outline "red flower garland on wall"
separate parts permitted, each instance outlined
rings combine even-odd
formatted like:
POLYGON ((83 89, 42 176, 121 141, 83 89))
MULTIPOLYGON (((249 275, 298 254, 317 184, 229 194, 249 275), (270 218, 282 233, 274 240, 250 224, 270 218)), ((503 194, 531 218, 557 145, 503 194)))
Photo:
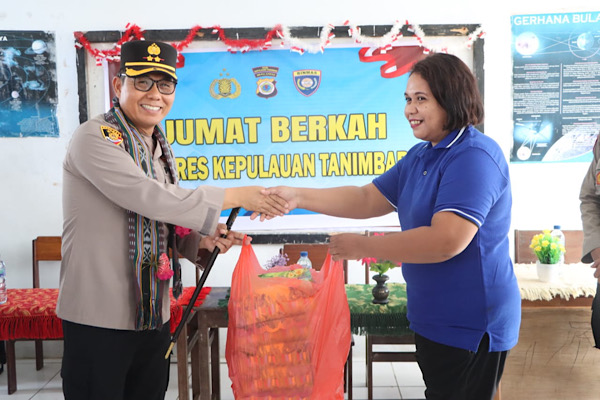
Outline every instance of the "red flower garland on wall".
POLYGON ((252 50, 265 50, 270 47, 273 36, 281 34, 281 26, 278 25, 266 34, 264 39, 238 39, 234 40, 225 36, 224 30, 219 27, 214 28, 212 32, 218 34, 220 40, 224 42, 228 47, 228 51, 234 52, 238 49, 242 52, 246 52, 252 50))
MULTIPOLYGON (((108 61, 119 61, 121 45, 125 42, 132 40, 142 40, 144 31, 136 25, 127 24, 126 30, 122 36, 112 49, 106 50, 101 50, 93 48, 83 32, 75 32, 74 35, 77 42, 76 46, 85 48, 96 60, 99 66, 105 57, 108 61)), ((214 26, 206 29, 212 29, 212 33, 218 35, 218 38, 227 45, 229 51, 233 53, 237 51, 246 52, 252 50, 264 50, 270 47, 273 36, 277 35, 281 35, 281 27, 278 25, 268 32, 264 39, 231 39, 226 36, 224 30, 218 26, 214 26)), ((184 58, 181 53, 183 49, 187 48, 202 28, 201 26, 194 26, 189 32, 183 40, 177 43, 171 43, 178 52, 177 68, 184 67, 184 58)))
POLYGON ((127 24, 126 30, 121 38, 113 47, 112 49, 106 50, 100 50, 92 47, 89 41, 82 32, 75 32, 74 35, 77 42, 76 46, 83 47, 96 59, 97 65, 100 65, 103 58, 105 58, 110 61, 116 61, 120 58, 121 45, 125 42, 132 40, 140 40, 143 36, 144 31, 136 25, 127 24))
MULTIPOLYGON (((227 45, 227 50, 232 53, 239 51, 243 53, 253 50, 265 50, 270 48, 273 37, 277 36, 283 40, 282 44, 289 44, 291 50, 303 54, 306 49, 323 52, 325 47, 331 43, 331 39, 336 36, 331 32, 335 27, 329 23, 323 30, 320 44, 316 46, 312 45, 303 46, 297 39, 292 37, 288 29, 279 25, 270 30, 263 39, 232 39, 227 37, 224 30, 219 26, 213 26, 205 29, 212 29, 212 34, 217 35, 219 40, 227 45)), ((409 30, 413 32, 419 45, 424 48, 424 53, 435 51, 448 52, 447 48, 436 48, 425 43, 425 34, 418 25, 411 25, 408 20, 404 22, 396 21, 390 32, 378 38, 371 38, 361 35, 360 28, 345 21, 344 25, 349 27, 348 34, 358 43, 362 43, 366 46, 382 48, 388 47, 402 35, 400 29, 404 26, 408 26, 409 30)), ((85 48, 96 60, 99 66, 104 58, 110 61, 118 61, 120 56, 120 50, 122 43, 132 40, 143 40, 143 30, 136 25, 127 24, 124 34, 111 50, 100 50, 92 47, 89 41, 82 32, 75 32, 76 46, 85 48)), ((182 41, 172 44, 178 52, 177 68, 184 67, 184 57, 181 51, 188 47, 197 35, 199 30, 204 29, 200 26, 194 26, 182 41)), ((485 36, 480 26, 467 37, 467 47, 471 47, 474 41, 485 36)))

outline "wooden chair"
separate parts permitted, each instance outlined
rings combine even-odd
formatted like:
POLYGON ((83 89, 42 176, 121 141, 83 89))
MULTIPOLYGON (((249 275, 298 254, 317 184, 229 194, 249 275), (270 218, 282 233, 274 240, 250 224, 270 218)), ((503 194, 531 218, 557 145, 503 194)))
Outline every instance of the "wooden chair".
MULTIPOLYGON (((60 236, 41 236, 32 240, 32 261, 33 283, 33 288, 40 288, 40 268, 39 270, 40 261, 61 261, 62 258, 61 251, 62 240, 60 236)), ((43 340, 35 340, 36 371, 42 369, 44 365, 43 354, 43 340)))
MULTIPOLYGON (((529 246, 534 235, 541 233, 543 230, 519 230, 515 229, 514 257, 515 263, 535 263, 537 259, 535 254, 529 246)), ((564 255, 565 257, 565 263, 579 263, 581 260, 583 249, 583 230, 563 230, 565 237, 565 245, 566 251, 564 255)))
MULTIPOLYGON (((328 251, 328 243, 308 244, 297 244, 286 243, 280 251, 284 254, 288 256, 288 265, 295 264, 300 257, 300 252, 304 251, 308 251, 308 257, 311 261, 312 265, 315 270, 320 270, 326 258, 328 251)), ((353 338, 351 344, 346 364, 344 367, 345 390, 348 394, 348 400, 352 400, 352 347, 355 343, 353 338)), ((344 278, 344 282, 348 284, 348 265, 347 260, 343 260, 344 278)))
MULTIPOLYGON (((42 236, 32 240, 32 261, 33 283, 33 288, 40 288, 40 261, 61 261, 61 237, 57 236, 42 236)), ((15 392, 17 388, 16 375, 16 364, 15 341, 30 340, 32 339, 11 339, 6 341, 7 374, 8 388, 8 393, 11 394, 15 392)), ((44 365, 43 356, 43 341, 35 339, 36 370, 42 369, 44 365)))

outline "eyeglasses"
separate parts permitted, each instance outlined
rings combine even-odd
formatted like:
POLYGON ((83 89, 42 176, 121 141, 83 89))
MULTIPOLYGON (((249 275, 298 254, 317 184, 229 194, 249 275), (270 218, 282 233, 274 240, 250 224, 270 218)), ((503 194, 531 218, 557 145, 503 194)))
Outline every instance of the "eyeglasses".
POLYGON ((176 86, 177 82, 171 80, 163 79, 159 80, 155 80, 147 76, 141 76, 139 77, 128 77, 134 80, 133 81, 134 87, 138 90, 143 92, 147 92, 151 90, 155 83, 160 94, 169 95, 174 93, 176 86))

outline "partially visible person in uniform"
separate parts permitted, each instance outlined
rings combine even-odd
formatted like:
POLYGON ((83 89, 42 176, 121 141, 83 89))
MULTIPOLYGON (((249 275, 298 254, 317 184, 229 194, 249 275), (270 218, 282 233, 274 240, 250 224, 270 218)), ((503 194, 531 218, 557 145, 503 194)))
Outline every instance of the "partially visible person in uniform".
POLYGON ((583 231, 584 235, 583 250, 581 261, 585 263, 592 263, 591 268, 595 269, 593 274, 598 280, 597 290, 592 305, 592 310, 591 325, 596 348, 600 348, 600 142, 596 140, 593 150, 593 159, 583 180, 580 192, 580 207, 583 231))
POLYGON ((65 400, 151 400, 164 398, 168 382, 169 362, 165 357, 170 341, 170 302, 169 293, 170 279, 174 271, 173 293, 177 296, 181 290, 180 272, 175 263, 169 263, 168 253, 180 254, 201 267, 215 247, 224 253, 234 244, 240 244, 243 238, 241 233, 227 231, 219 221, 221 210, 237 207, 255 211, 262 219, 284 214, 285 209, 261 194, 262 187, 252 186, 225 189, 209 186, 187 189, 179 187, 174 157, 160 124, 170 110, 175 97, 177 50, 167 43, 148 41, 125 42, 121 50, 120 73, 112 82, 116 95, 113 109, 82 124, 73 134, 64 162, 62 260, 57 314, 63 320, 64 353, 61 371, 65 400))
POLYGON ((448 54, 433 54, 415 64, 407 81, 405 114, 415 137, 423 141, 415 146, 392 168, 365 186, 347 186, 319 189, 280 186, 266 190, 287 200, 290 209, 298 207, 333 216, 364 219, 397 212, 402 232, 370 237, 357 234, 338 234, 330 237, 330 252, 335 260, 371 257, 402 262, 403 276, 407 283, 408 318, 415 335, 417 361, 426 385, 425 398, 440 400, 484 400, 493 398, 502 375, 508 351, 517 343, 520 321, 521 299, 509 252, 508 232, 510 228, 512 199, 509 171, 505 156, 497 143, 473 127, 482 122, 484 109, 473 74, 459 58, 448 54))

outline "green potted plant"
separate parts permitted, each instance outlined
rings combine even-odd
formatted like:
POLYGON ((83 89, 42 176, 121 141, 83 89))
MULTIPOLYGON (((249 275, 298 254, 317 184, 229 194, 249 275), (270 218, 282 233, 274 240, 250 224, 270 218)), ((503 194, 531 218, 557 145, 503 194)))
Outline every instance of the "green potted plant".
POLYGON ((536 263, 538 278, 545 282, 550 282, 556 280, 559 276, 561 264, 561 257, 566 251, 564 246, 558 237, 552 235, 550 230, 545 230, 541 233, 533 236, 529 247, 533 250, 537 258, 537 262, 536 263))

